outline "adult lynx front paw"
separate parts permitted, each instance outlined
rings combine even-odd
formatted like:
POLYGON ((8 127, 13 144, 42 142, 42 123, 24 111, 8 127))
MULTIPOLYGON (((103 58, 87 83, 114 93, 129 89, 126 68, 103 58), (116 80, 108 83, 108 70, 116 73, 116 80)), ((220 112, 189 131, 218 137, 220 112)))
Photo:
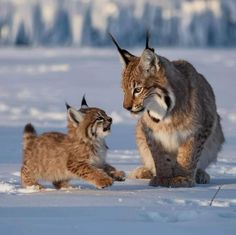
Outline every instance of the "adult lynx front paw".
POLYGON ((113 180, 118 181, 125 181, 125 179, 126 175, 124 171, 114 171, 110 173, 112 174, 111 175, 113 179, 113 180))
POLYGON ((150 170, 145 167, 139 167, 135 169, 129 174, 128 178, 133 179, 152 179, 153 175, 153 174, 150 170))
POLYGON ((177 176, 172 178, 163 178, 155 176, 156 177, 153 177, 149 183, 150 186, 156 186, 171 187, 175 188, 180 187, 192 187, 194 186, 194 182, 192 178, 190 177, 177 176))

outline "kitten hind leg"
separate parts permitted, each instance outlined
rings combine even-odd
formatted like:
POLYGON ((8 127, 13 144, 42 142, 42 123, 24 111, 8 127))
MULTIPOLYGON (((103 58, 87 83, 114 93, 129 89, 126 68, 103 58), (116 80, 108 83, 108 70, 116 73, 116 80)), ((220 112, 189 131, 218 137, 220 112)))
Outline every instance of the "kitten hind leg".
POLYGON ((36 180, 31 177, 29 172, 27 168, 28 167, 23 166, 21 169, 21 182, 22 186, 26 188, 29 187, 34 187, 34 188, 39 190, 45 188, 40 184, 36 181, 36 180))

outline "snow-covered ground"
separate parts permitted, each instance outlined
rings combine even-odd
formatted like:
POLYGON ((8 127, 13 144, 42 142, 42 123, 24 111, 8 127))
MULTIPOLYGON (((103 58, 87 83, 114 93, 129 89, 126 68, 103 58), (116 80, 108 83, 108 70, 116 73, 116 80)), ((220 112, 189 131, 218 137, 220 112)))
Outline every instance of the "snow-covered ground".
MULTIPOLYGON (((43 191, 26 190, 21 188, 19 174, 21 159, 21 135, 24 124, 31 121, 39 131, 52 130, 66 131, 65 126, 65 101, 79 107, 82 95, 86 93, 88 104, 101 107, 113 116, 114 122, 112 134, 108 139, 110 149, 107 160, 118 168, 128 172, 139 165, 139 156, 135 149, 134 132, 135 121, 122 108, 122 92, 120 86, 120 66, 118 57, 115 50, 86 49, 80 50, 75 48, 67 49, 2 49, 0 51, 0 204, 0 234, 102 234, 172 234, 236 234, 236 109, 235 96, 236 50, 200 50, 160 49, 156 51, 170 59, 184 58, 192 62, 201 73, 205 75, 212 85, 215 91, 219 111, 221 115, 226 138, 226 144, 220 155, 218 163, 208 170, 213 179, 209 185, 203 185, 188 189, 179 189, 155 188, 148 186, 148 180, 130 180, 120 183, 115 182, 113 186, 104 190, 98 190, 85 182, 73 181, 74 188, 68 191, 64 190, 57 191, 48 184, 48 189, 43 191), (219 187, 221 187, 211 207, 210 202, 219 187)), ((134 50, 133 53, 140 53, 140 50, 134 50)))

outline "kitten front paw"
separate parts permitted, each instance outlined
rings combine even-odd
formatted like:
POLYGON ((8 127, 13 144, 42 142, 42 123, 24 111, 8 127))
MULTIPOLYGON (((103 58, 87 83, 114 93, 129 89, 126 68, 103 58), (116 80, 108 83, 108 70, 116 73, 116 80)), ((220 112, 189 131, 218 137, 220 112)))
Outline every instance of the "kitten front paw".
POLYGON ((167 187, 171 187, 175 188, 180 187, 193 187, 195 183, 192 177, 188 177, 178 176, 171 178, 164 178, 156 176, 154 177, 153 177, 149 183, 150 186, 156 186, 154 187, 160 186, 167 187))
POLYGON ((30 185, 26 186, 26 189, 29 189, 39 191, 44 189, 44 186, 40 184, 36 183, 38 184, 30 185))
POLYGON ((111 186, 113 183, 113 179, 110 177, 105 177, 97 179, 95 185, 98 189, 102 189, 106 187, 111 186))

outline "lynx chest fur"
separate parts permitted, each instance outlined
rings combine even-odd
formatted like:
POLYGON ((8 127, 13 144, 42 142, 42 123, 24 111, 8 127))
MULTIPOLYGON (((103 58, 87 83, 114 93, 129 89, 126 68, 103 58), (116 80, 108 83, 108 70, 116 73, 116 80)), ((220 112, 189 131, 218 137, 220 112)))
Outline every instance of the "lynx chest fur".
POLYGON ((94 154, 91 155, 90 160, 90 164, 95 166, 98 167, 102 167, 104 164, 106 160, 107 150, 108 148, 104 140, 102 139, 97 139, 94 144, 94 154))
POLYGON ((190 134, 190 132, 185 130, 176 130, 166 131, 160 130, 162 131, 153 132, 150 138, 154 138, 155 141, 161 143, 162 146, 169 152, 177 152, 179 147, 187 138, 190 134))

